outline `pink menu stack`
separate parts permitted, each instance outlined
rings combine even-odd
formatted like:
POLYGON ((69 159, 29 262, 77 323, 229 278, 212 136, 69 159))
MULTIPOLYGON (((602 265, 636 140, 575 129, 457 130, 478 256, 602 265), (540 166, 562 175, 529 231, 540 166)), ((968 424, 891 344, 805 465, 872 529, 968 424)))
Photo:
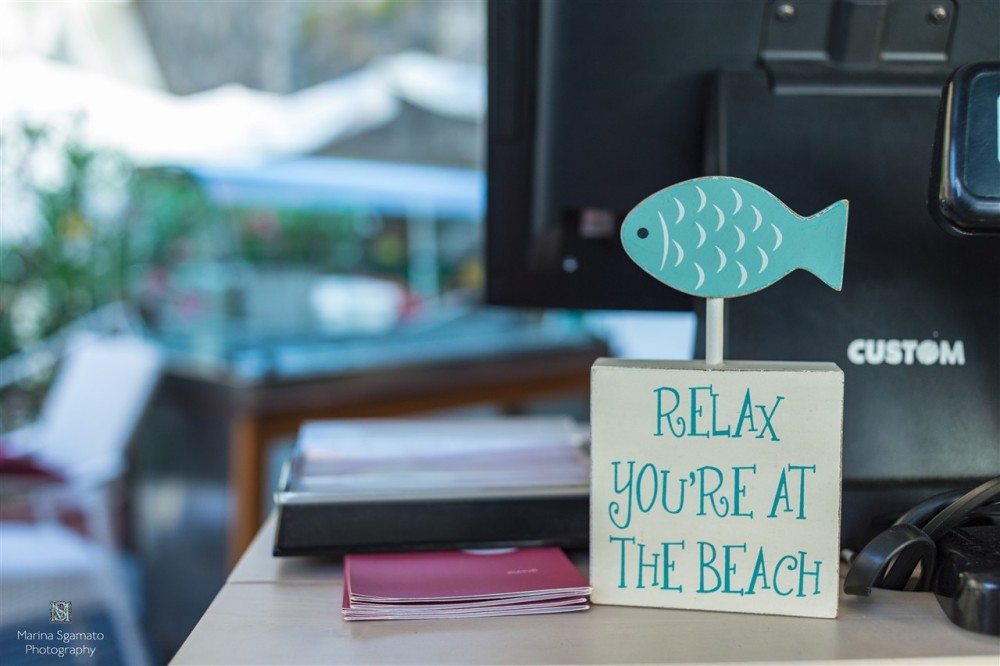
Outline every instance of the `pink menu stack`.
POLYGON ((429 619, 555 613, 586 610, 591 589, 586 580, 560 548, 511 548, 505 549, 349 555, 345 557, 345 580, 342 612, 347 620, 429 619))

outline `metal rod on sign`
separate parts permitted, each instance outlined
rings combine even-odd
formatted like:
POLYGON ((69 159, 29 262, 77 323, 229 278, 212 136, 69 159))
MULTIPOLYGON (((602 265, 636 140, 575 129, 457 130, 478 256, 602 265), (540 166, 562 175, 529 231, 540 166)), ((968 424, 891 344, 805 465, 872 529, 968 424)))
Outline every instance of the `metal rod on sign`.
POLYGON ((706 363, 710 366, 717 366, 723 364, 724 346, 724 298, 707 298, 706 309, 706 363))

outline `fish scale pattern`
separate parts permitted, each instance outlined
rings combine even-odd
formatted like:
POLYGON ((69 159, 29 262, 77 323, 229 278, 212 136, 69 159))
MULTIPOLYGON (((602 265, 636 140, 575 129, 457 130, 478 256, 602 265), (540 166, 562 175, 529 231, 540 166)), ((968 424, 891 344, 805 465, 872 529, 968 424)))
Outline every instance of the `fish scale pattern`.
POLYGON ((734 297, 763 289, 799 267, 813 272, 833 288, 839 289, 842 281, 844 247, 846 240, 847 201, 840 201, 810 218, 801 217, 764 189, 748 181, 725 177, 708 177, 684 182, 653 194, 633 209, 626 218, 621 231, 622 244, 630 258, 644 270, 671 287, 693 295, 707 297, 734 297))

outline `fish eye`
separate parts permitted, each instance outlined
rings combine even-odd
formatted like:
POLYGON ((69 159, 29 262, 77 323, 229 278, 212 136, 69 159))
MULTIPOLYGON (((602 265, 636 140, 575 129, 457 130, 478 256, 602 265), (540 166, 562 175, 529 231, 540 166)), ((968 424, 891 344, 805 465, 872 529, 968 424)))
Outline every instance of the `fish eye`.
POLYGON ((640 239, 644 239, 648 237, 649 235, 649 231, 645 227, 641 227, 637 230, 637 234, 640 239))

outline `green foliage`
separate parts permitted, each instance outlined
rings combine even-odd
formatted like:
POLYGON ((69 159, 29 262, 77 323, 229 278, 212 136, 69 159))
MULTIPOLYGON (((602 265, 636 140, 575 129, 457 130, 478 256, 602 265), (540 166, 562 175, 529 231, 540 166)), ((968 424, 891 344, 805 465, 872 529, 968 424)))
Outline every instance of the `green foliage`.
MULTIPOLYGON (((79 126, 67 132, 25 124, 9 136, 0 136, 4 185, 4 217, 0 226, 0 359, 30 346, 101 306, 119 300, 130 304, 153 326, 179 323, 171 318, 182 314, 182 326, 223 321, 239 312, 227 310, 219 290, 243 289, 238 276, 244 271, 290 268, 329 274, 372 274, 407 282, 410 276, 407 220, 343 210, 259 206, 218 208, 187 170, 166 168, 139 169, 115 152, 89 148, 79 139, 79 126)), ((437 283, 444 289, 477 289, 482 280, 478 266, 478 226, 454 221, 437 226, 437 283)))
POLYGON ((137 171, 132 179, 128 195, 129 203, 126 213, 129 223, 129 261, 132 269, 166 268, 185 260, 211 258, 216 252, 213 230, 217 230, 221 222, 221 213, 203 194, 191 177, 184 170, 158 168, 137 171))
POLYGON ((126 239, 121 218, 115 211, 119 197, 127 185, 130 170, 126 161, 114 152, 91 150, 80 143, 77 126, 65 133, 41 126, 25 125, 3 139, 5 205, 2 236, 0 240, 0 358, 40 340, 98 306, 121 298, 123 291, 123 273, 126 239))

